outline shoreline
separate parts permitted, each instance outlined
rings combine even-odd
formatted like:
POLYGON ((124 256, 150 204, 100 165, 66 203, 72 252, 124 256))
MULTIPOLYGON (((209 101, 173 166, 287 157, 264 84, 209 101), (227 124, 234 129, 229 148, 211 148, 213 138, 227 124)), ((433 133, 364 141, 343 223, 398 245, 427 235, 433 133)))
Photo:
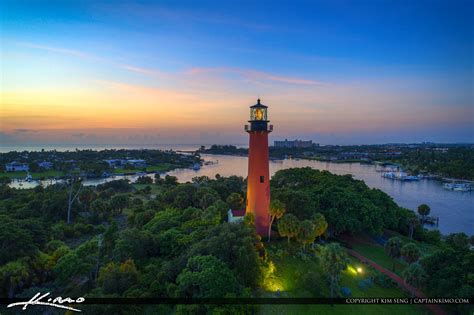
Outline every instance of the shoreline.
MULTIPOLYGON (((297 160, 297 159, 312 160, 322 162, 332 163, 337 164, 349 164, 356 163, 368 165, 381 164, 386 164, 399 165, 393 162, 381 161, 375 161, 355 160, 357 159, 349 160, 337 160, 323 159, 308 157, 298 157, 290 159, 297 160)), ((435 174, 427 174, 425 179, 431 179, 440 181, 453 182, 461 182, 465 183, 474 184, 474 180, 445 177, 443 175, 435 174)), ((234 156, 241 157, 245 157, 248 155, 237 154, 215 153, 201 152, 197 151, 195 152, 200 154, 215 155, 234 156)), ((272 161, 282 161, 286 158, 275 157, 270 157, 269 160, 272 161)))

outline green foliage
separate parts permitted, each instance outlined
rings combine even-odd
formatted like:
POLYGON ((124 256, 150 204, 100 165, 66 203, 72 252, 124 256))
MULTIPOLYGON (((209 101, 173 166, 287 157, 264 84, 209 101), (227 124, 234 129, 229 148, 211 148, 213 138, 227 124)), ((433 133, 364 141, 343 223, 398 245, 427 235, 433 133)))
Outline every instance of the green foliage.
POLYGON ((322 268, 326 272, 330 279, 330 296, 334 298, 334 292, 338 291, 339 278, 342 271, 346 268, 348 263, 348 259, 347 255, 342 247, 337 243, 332 243, 325 246, 319 246, 320 254, 320 260, 322 268))
POLYGON ((299 222, 297 218, 297 217, 290 213, 291 214, 285 214, 278 222, 278 229, 280 236, 285 237, 287 237, 288 242, 288 244, 291 238, 295 238, 299 231, 299 222))
POLYGON ((118 265, 112 262, 101 268, 99 273, 98 282, 99 286, 101 286, 102 292, 106 294, 123 294, 127 290, 137 284, 138 280, 138 272, 134 263, 133 259, 129 259, 124 262, 118 265))
POLYGON ((315 235, 315 238, 321 237, 326 231, 328 227, 328 224, 323 214, 319 213, 315 213, 312 217, 312 222, 314 223, 315 227, 314 231, 315 235))
POLYGON ((111 198, 110 202, 110 206, 112 209, 114 211, 118 213, 122 213, 123 209, 127 208, 129 205, 130 199, 128 195, 124 194, 119 194, 121 195, 116 195, 111 198))
POLYGON ((234 209, 237 210, 242 208, 243 207, 244 199, 240 193, 233 192, 235 193, 230 194, 228 198, 227 197, 227 202, 230 209, 234 209))
POLYGON ((153 179, 151 177, 147 176, 139 176, 136 181, 137 184, 153 184, 153 179))
MULTIPOLYGON (((431 296, 442 297, 449 297, 472 298, 474 294, 474 253, 466 244, 467 236, 462 233, 457 234, 452 234, 447 237, 445 242, 441 244, 441 248, 436 251, 431 255, 423 257, 420 262, 426 272, 426 279, 425 284, 426 290, 431 296)), ((470 310, 466 305, 453 306, 452 313, 468 314, 470 310)))
POLYGON ((414 172, 426 172, 434 174, 438 174, 446 177, 473 180, 474 178, 474 150, 470 147, 465 147, 460 146, 448 148, 447 152, 439 151, 432 149, 426 149, 422 148, 410 150, 397 157, 392 157, 392 161, 399 163, 407 167, 414 172))
POLYGON ((31 255, 37 250, 37 245, 35 241, 33 232, 28 228, 29 224, 25 224, 26 220, 14 220, 4 215, 0 215, 0 265, 13 260, 19 257, 31 255))
POLYGON ((97 239, 93 239, 80 245, 79 247, 60 258, 54 268, 58 283, 68 287, 66 290, 80 290, 82 285, 95 278, 95 272, 98 259, 98 243, 97 239))
POLYGON ((225 296, 229 294, 237 294, 239 290, 236 278, 232 272, 225 263, 215 257, 210 255, 202 256, 198 255, 189 259, 185 269, 181 272, 177 278, 177 296, 187 297, 208 298, 225 296))
POLYGON ((287 213, 293 214, 300 220, 310 219, 317 213, 324 215, 331 233, 336 235, 347 232, 354 233, 364 230, 374 234, 381 234, 383 228, 389 228, 399 230, 407 229, 407 223, 404 219, 411 211, 398 207, 389 196, 379 190, 368 188, 362 181, 356 180, 349 176, 338 176, 325 171, 321 171, 308 168, 279 170, 271 180, 272 192, 272 198, 280 200, 285 204, 287 213))
MULTIPOLYGON (((404 270, 402 275, 404 280, 415 288, 419 288, 424 282, 426 278, 426 273, 422 266, 418 263, 412 263, 408 268, 404 270)), ((414 297, 415 293, 413 290, 412 294, 414 297)))
POLYGON ((395 260, 401 257, 401 252, 402 240, 398 237, 392 237, 386 242, 385 246, 385 250, 389 257, 394 261, 393 263, 392 270, 395 271, 395 260))
POLYGON ((315 233, 316 228, 314 224, 309 220, 305 220, 301 222, 300 221, 298 231, 296 235, 296 238, 298 242, 302 243, 304 248, 307 244, 309 244, 313 243, 316 237, 316 231, 315 233))
POLYGON ((419 259, 420 255, 420 251, 418 247, 415 243, 407 243, 401 247, 401 255, 407 263, 411 264, 415 262, 419 259))
POLYGON ((275 219, 279 219, 285 214, 286 210, 285 206, 282 202, 277 199, 272 199, 270 203, 269 209, 269 213, 271 217, 268 234, 268 239, 270 242, 272 226, 275 219))

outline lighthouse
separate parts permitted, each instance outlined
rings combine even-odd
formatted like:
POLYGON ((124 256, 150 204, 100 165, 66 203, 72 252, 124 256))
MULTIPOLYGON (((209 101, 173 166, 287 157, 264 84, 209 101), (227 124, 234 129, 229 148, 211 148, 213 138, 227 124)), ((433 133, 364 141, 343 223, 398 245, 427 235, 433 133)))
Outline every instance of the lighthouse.
POLYGON ((249 145, 248 168, 247 189, 246 214, 252 213, 255 218, 255 224, 257 233, 261 236, 267 236, 270 221, 269 208, 270 201, 269 162, 268 134, 273 130, 273 126, 268 124, 269 122, 267 113, 268 107, 262 104, 259 98, 256 105, 250 106, 250 116, 249 125, 245 125, 245 129, 249 134, 249 145))

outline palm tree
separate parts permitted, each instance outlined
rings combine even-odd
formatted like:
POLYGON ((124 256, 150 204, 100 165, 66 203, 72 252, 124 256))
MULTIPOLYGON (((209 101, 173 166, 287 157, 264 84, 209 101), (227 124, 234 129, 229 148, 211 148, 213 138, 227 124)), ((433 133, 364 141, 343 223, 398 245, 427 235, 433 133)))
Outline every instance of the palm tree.
POLYGON ((412 239, 413 237, 413 233, 415 228, 419 223, 419 219, 415 216, 411 216, 408 220, 409 230, 409 238, 412 239))
POLYGON ((338 285, 340 274, 346 267, 349 261, 346 253, 341 246, 337 243, 332 243, 325 246, 320 247, 321 249, 320 259, 323 270, 330 276, 330 293, 331 299, 334 295, 334 290, 338 285))
POLYGON ((405 282, 413 286, 412 295, 412 297, 415 297, 416 288, 420 286, 424 281, 426 278, 426 273, 422 266, 418 263, 413 263, 407 268, 403 271, 402 275, 405 282))
POLYGON ((275 218, 279 219, 284 215, 286 211, 285 206, 283 203, 278 200, 272 200, 270 204, 269 212, 270 212, 271 219, 268 232, 268 241, 270 241, 271 235, 271 229, 275 218))
POLYGON ((420 251, 418 248, 415 243, 406 243, 401 249, 401 256, 410 264, 411 264, 415 262, 419 259, 420 255, 420 251))
POLYGON ((297 218, 294 215, 290 214, 285 214, 278 222, 278 229, 280 236, 286 236, 289 244, 290 239, 296 236, 298 232, 299 228, 299 222, 297 218))
POLYGON ((296 236, 297 240, 303 244, 303 250, 305 250, 306 243, 307 244, 314 243, 315 237, 316 239, 315 229, 315 225, 309 220, 305 220, 299 223, 299 228, 298 232, 296 236))
POLYGON ((395 259, 396 259, 400 258, 401 254, 402 240, 398 237, 391 237, 385 245, 385 250, 392 260, 393 260, 392 271, 395 271, 395 259))
POLYGON ((430 211, 431 210, 429 206, 425 204, 420 204, 417 209, 418 213, 422 216, 422 225, 423 227, 427 216, 429 215, 430 211))
POLYGON ((315 226, 315 237, 319 237, 319 238, 324 234, 328 227, 328 224, 323 214, 319 213, 314 214, 312 218, 312 220, 315 226))

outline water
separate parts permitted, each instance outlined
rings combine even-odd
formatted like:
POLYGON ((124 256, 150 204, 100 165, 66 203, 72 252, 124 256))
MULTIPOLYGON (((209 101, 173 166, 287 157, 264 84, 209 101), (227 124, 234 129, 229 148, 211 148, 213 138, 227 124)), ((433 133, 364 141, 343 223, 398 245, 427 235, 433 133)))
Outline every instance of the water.
MULTIPOLYGON (((425 180, 409 182, 404 182, 383 178, 374 165, 370 165, 354 163, 333 163, 299 159, 299 160, 270 161, 270 174, 272 175, 278 170, 296 167, 310 167, 321 170, 327 170, 337 175, 351 174, 357 179, 363 180, 369 187, 380 189, 389 195, 401 206, 415 211, 419 204, 426 203, 431 207, 430 215, 439 217, 439 230, 444 234, 463 232, 469 235, 474 235, 474 192, 458 192, 447 190, 442 187, 442 182, 433 180, 425 180)), ((247 177, 247 157, 216 155, 202 155, 205 161, 218 162, 211 165, 204 165, 200 170, 186 169, 177 169, 167 173, 177 177, 179 182, 191 181, 194 176, 208 176, 213 179, 217 173, 225 177, 233 175, 247 177)), ((114 179, 125 178, 135 181, 138 175, 101 179, 85 180, 84 185, 97 185, 114 179)), ((39 183, 34 181, 29 183, 23 183, 23 188, 35 187, 39 183)), ((17 181, 10 186, 20 187, 17 181)), ((43 184, 50 184, 49 180, 43 184)))
MULTIPOLYGON (((271 176, 278 170, 297 167, 310 167, 321 170, 327 170, 337 175, 351 174, 357 179, 363 180, 369 187, 380 189, 389 195, 401 206, 415 211, 420 204, 425 203, 429 205, 431 209, 430 216, 439 216, 439 230, 444 234, 463 232, 469 235, 474 235, 474 192, 457 192, 444 189, 441 181, 427 180, 405 182, 383 178, 380 173, 376 171, 376 166, 356 163, 334 163, 300 159, 296 160, 270 161, 270 172, 271 176)), ((180 169, 169 172, 169 174, 177 177, 180 182, 191 181, 192 177, 205 175, 212 178, 217 174, 224 176, 237 175, 247 177, 247 157, 215 155, 201 155, 206 161, 219 161, 215 165, 204 166, 198 172, 191 169, 180 169)))

